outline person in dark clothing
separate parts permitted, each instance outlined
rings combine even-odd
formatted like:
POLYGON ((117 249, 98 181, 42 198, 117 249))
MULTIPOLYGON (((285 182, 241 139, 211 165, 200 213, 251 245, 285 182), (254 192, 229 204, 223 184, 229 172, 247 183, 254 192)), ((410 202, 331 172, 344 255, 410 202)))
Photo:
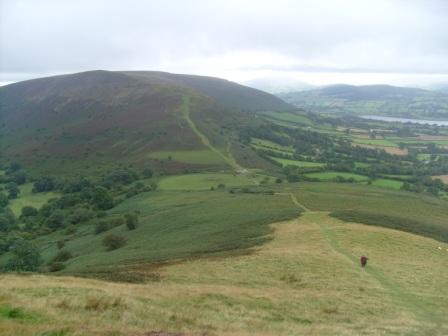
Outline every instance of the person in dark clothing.
POLYGON ((366 266, 368 258, 365 256, 361 256, 360 258, 361 266, 364 267, 366 266))

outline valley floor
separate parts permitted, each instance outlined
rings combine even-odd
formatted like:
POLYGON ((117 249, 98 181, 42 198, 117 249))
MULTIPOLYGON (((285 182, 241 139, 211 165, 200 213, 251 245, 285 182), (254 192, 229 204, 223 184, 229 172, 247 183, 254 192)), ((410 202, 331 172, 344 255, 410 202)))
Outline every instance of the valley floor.
POLYGON ((273 225, 273 239, 261 246, 252 249, 250 254, 224 258, 201 258, 160 267, 155 271, 141 266, 140 271, 148 273, 149 282, 145 284, 113 283, 70 277, 4 275, 0 277, 0 335, 335 335, 448 335, 448 289, 446 281, 448 277, 448 245, 428 238, 389 229, 345 222, 329 217, 327 213, 307 211, 298 219, 273 225), (363 253, 370 258, 366 269, 360 267, 358 259, 363 253), (154 331, 168 332, 158 334, 154 331))

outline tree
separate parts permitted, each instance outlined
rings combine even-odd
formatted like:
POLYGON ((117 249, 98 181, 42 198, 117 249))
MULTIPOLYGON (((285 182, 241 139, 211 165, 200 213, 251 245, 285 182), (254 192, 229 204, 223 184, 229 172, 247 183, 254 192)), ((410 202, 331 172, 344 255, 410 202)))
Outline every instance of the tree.
POLYGON ((15 217, 11 210, 8 207, 0 212, 0 231, 5 231, 3 232, 9 231, 15 227, 16 222, 15 217))
POLYGON ((0 209, 1 209, 5 208, 8 204, 9 203, 9 199, 8 196, 3 193, 0 192, 0 209))
POLYGON ((16 183, 19 185, 21 185, 25 183, 27 179, 27 178, 26 174, 24 170, 20 169, 20 170, 14 172, 11 176, 11 181, 16 183))
POLYGON ((8 192, 8 198, 11 199, 15 199, 17 198, 20 191, 18 187, 17 183, 13 182, 11 182, 6 185, 6 189, 8 192))
POLYGON ((151 178, 153 175, 153 171, 149 168, 145 168, 142 173, 145 178, 151 178))
POLYGON ((92 195, 92 201, 93 203, 98 209, 103 210, 107 210, 113 207, 114 206, 114 202, 113 198, 110 194, 110 193, 106 188, 102 187, 96 187, 93 192, 92 195))
POLYGON ((21 217, 28 217, 37 216, 38 212, 39 211, 35 208, 31 206, 23 206, 21 212, 21 217))
POLYGON ((46 223, 47 227, 54 230, 57 229, 61 228, 65 226, 65 214, 63 210, 57 209, 47 218, 46 223))
POLYGON ((56 184, 54 179, 50 177, 42 177, 35 181, 35 182, 33 186, 33 192, 41 192, 50 191, 54 190, 56 184))
POLYGON ((41 264, 42 260, 41 256, 36 246, 28 241, 21 239, 14 243, 10 250, 13 256, 8 262, 6 266, 6 270, 11 271, 36 271, 41 264))
POLYGON ((129 213, 125 214, 126 225, 129 230, 133 230, 137 228, 138 222, 138 218, 137 214, 133 213, 129 213))

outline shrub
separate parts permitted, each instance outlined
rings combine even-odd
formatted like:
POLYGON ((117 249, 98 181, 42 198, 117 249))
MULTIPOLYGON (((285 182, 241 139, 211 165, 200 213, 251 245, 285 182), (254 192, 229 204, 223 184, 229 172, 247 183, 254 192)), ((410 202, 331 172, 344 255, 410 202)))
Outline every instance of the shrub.
POLYGON ((64 240, 61 240, 57 241, 57 247, 58 249, 62 249, 65 245, 65 241, 64 240))
POLYGON ((125 307, 125 305, 122 298, 120 297, 97 296, 88 296, 86 300, 85 309, 88 310, 104 311, 113 308, 125 307))
POLYGON ((72 225, 71 225, 67 227, 65 231, 66 236, 67 235, 70 235, 76 233, 77 230, 76 226, 72 225))
POLYGON ((110 224, 112 227, 116 227, 121 225, 124 224, 125 221, 123 217, 119 216, 121 217, 117 217, 110 219, 110 224))
POLYGON ((124 246, 126 244, 127 240, 125 237, 117 235, 112 234, 108 234, 103 240, 103 244, 106 248, 109 251, 117 249, 124 246))
POLYGON ((126 215, 125 213, 126 225, 129 230, 133 230, 137 228, 138 222, 138 216, 135 214, 131 213, 127 213, 126 215))
POLYGON ((53 262, 64 262, 72 258, 72 253, 66 250, 62 250, 64 251, 60 251, 53 259, 53 262))
POLYGON ((62 270, 66 267, 65 266, 62 262, 54 262, 50 264, 48 270, 49 268, 49 272, 57 272, 62 270))
POLYGON ((99 234, 106 231, 110 229, 110 227, 108 223, 104 221, 100 221, 96 224, 94 232, 95 234, 99 234))

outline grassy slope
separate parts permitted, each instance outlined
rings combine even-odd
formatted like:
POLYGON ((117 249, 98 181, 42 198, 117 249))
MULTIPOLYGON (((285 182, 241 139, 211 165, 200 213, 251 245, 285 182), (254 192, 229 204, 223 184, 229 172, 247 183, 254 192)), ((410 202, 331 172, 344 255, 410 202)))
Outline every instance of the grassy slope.
POLYGON ((345 220, 396 228, 432 237, 439 240, 448 242, 448 209, 446 201, 430 196, 371 186, 351 184, 323 183, 301 183, 294 185, 288 185, 285 189, 293 192, 301 203, 311 210, 315 210, 332 212, 345 220))
POLYGON ((256 183, 258 184, 264 176, 258 175, 252 176, 239 174, 219 173, 202 173, 200 174, 190 174, 166 177, 161 179, 158 185, 159 189, 164 190, 209 190, 213 187, 216 188, 219 184, 223 184, 227 187, 248 186, 252 186, 256 183))
POLYGON ((315 162, 303 161, 288 159, 273 157, 270 158, 280 163, 284 166, 291 165, 301 167, 321 167, 325 165, 322 163, 315 162))
POLYGON ((10 201, 10 207, 16 216, 20 216, 21 210, 24 206, 32 206, 38 209, 44 205, 49 199, 54 198, 59 196, 58 193, 51 192, 37 193, 32 193, 33 183, 28 183, 20 186, 20 193, 18 198, 10 201))
MULTIPOLYGON (((38 173, 64 174, 83 171, 91 174, 108 169, 118 164, 150 165, 158 170, 168 172, 181 172, 187 170, 221 170, 226 167, 226 163, 239 168, 232 154, 231 147, 237 141, 234 132, 237 126, 254 123, 254 118, 244 111, 258 109, 265 104, 271 108, 291 108, 288 104, 269 94, 220 79, 206 77, 177 75, 164 73, 91 71, 83 73, 33 80, 0 87, 0 115, 2 139, 0 146, 3 161, 13 160, 18 161, 38 173), (180 160, 164 160, 168 155, 180 160)), ((247 148, 240 148, 241 157, 249 156, 252 151, 247 148)))
MULTIPOLYGON (((128 231, 124 225, 98 235, 93 235, 93 226, 81 226, 64 248, 77 256, 67 262, 67 268, 64 272, 77 273, 111 271, 115 272, 118 265, 140 262, 153 262, 187 257, 250 247, 265 241, 269 230, 268 224, 282 219, 293 218, 299 214, 299 210, 290 203, 287 196, 252 194, 231 194, 225 191, 204 191, 178 192, 161 191, 141 194, 127 200, 111 211, 112 214, 120 214, 132 211, 140 211, 140 225, 135 231, 128 231), (128 239, 128 244, 124 247, 108 253, 100 242, 109 233, 121 234, 128 239)), ((55 233, 38 240, 44 259, 48 261, 57 254, 56 241, 67 237, 61 233, 55 233)))
POLYGON ((52 331, 54 335, 138 335, 157 331, 184 332, 188 335, 204 334, 211 335, 380 335, 443 335, 448 333, 448 324, 445 318, 448 307, 448 290, 442 279, 448 278, 448 269, 440 266, 448 257, 448 246, 427 238, 388 229, 340 222, 324 213, 306 213, 300 219, 274 225, 274 239, 262 246, 254 249, 252 254, 228 258, 198 259, 166 266, 153 270, 142 267, 140 271, 157 280, 143 285, 121 284, 65 277, 34 276, 24 277, 9 275, 1 276, 0 295, 3 312, 14 308, 23 314, 21 318, 9 318, 7 313, 0 317, 0 334, 5 335, 37 335, 52 331), (367 269, 360 268, 357 259, 362 253, 370 257, 367 269))
POLYGON ((368 178, 365 176, 357 174, 352 173, 340 172, 317 172, 319 173, 314 173, 304 174, 308 177, 312 178, 316 178, 323 181, 328 181, 334 179, 338 176, 340 176, 344 178, 352 178, 356 181, 366 181, 368 178))

